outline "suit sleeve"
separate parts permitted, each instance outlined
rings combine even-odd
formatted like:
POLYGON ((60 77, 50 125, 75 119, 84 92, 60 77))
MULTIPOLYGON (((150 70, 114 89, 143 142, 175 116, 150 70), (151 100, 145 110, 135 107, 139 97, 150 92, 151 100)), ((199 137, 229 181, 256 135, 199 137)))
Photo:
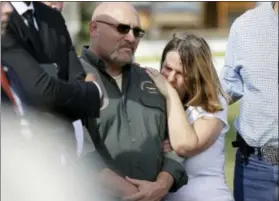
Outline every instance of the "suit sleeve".
POLYGON ((28 97, 33 103, 58 112, 73 120, 86 117, 98 117, 100 108, 100 100, 98 88, 94 83, 81 81, 74 81, 69 83, 56 79, 48 74, 42 69, 37 61, 19 44, 17 42, 11 35, 5 34, 6 35, 1 37, 2 41, 2 56, 1 60, 8 66, 11 67, 18 77, 21 82, 22 86, 26 92, 28 97))

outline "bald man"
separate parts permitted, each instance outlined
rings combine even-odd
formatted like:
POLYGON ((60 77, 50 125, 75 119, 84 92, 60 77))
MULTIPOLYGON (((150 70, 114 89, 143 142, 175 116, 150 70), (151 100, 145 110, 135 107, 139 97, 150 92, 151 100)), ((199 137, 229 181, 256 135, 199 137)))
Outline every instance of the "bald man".
MULTIPOLYGON (((107 166, 103 172, 109 182, 110 186, 117 194, 122 199, 134 201, 155 201, 162 200, 165 195, 170 191, 175 191, 187 183, 187 177, 184 171, 183 164, 183 160, 173 152, 163 155, 161 147, 163 140, 168 137, 165 100, 157 90, 144 69, 132 63, 134 55, 140 40, 145 34, 140 25, 140 20, 137 12, 131 4, 122 2, 106 2, 98 5, 93 14, 90 23, 90 45, 84 48, 80 59, 86 72, 96 73, 97 80, 105 94, 104 105, 101 110, 100 117, 97 122, 97 127, 99 128, 100 138, 97 143, 94 135, 92 137, 96 147, 107 161, 107 166)), ((95 122, 88 120, 86 123, 90 133, 94 133, 94 125, 91 131, 90 128, 95 122)))

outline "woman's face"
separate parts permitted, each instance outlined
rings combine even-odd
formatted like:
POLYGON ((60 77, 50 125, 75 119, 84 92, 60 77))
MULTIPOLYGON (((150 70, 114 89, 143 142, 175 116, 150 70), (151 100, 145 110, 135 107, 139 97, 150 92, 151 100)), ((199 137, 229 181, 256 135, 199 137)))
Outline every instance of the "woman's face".
POLYGON ((162 65, 161 72, 161 74, 165 76, 170 84, 176 89, 181 99, 183 99, 185 96, 185 80, 183 74, 183 68, 181 60, 178 52, 176 51, 169 51, 166 55, 166 57, 162 65))

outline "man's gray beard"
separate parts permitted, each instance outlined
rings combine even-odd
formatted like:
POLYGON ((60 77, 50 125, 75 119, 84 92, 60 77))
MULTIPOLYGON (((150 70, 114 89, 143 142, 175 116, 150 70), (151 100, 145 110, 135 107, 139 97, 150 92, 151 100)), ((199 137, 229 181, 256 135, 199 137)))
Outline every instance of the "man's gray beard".
POLYGON ((110 59, 111 63, 113 63, 117 65, 122 67, 123 66, 128 65, 126 64, 131 64, 133 62, 134 54, 132 56, 130 60, 128 61, 119 61, 117 58, 118 54, 117 56, 118 53, 117 50, 115 51, 110 55, 110 59))

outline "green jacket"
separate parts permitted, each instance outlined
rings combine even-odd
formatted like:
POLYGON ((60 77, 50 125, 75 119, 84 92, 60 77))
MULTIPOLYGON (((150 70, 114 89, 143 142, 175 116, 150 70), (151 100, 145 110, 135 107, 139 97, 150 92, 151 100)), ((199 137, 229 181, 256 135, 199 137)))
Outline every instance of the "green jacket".
POLYGON ((132 178, 151 181, 155 181, 157 176, 161 171, 165 171, 171 174, 175 181, 171 191, 175 191, 187 183, 187 177, 184 166, 184 159, 178 156, 173 152, 164 154, 162 148, 162 143, 168 135, 167 119, 166 114, 166 104, 164 98, 159 92, 143 68, 133 64, 123 67, 124 71, 122 77, 122 90, 119 89, 114 79, 106 73, 105 67, 104 63, 89 50, 84 48, 80 59, 86 72, 92 72, 97 76, 97 80, 104 94, 104 106, 100 113, 100 117, 96 122, 87 119, 85 123, 90 132, 94 133, 90 128, 94 128, 96 123, 100 136, 91 136, 97 149, 105 156, 108 166, 122 176, 128 176, 132 178))

